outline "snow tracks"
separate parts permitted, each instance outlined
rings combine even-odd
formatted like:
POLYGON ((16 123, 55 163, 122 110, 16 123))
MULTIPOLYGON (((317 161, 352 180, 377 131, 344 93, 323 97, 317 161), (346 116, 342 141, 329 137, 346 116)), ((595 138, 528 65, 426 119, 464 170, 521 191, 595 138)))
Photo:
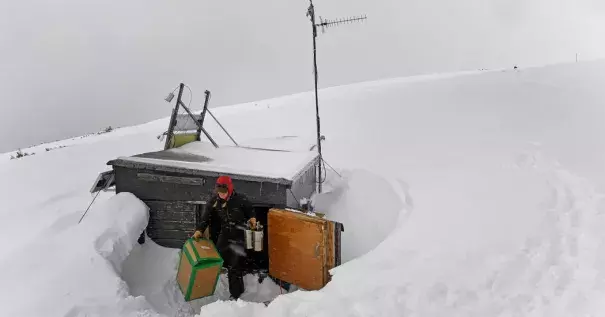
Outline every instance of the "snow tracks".
POLYGON ((495 316, 546 316, 550 317, 567 316, 596 316, 605 309, 605 304, 602 299, 605 295, 605 215, 603 211, 604 196, 597 193, 589 182, 564 169, 556 162, 546 159, 539 153, 531 153, 518 160, 515 168, 524 169, 531 173, 539 173, 550 190, 550 194, 535 211, 541 213, 542 222, 532 235, 528 235, 521 249, 511 254, 484 253, 477 255, 467 255, 466 259, 455 265, 444 265, 441 273, 434 259, 413 259, 414 264, 410 264, 410 270, 417 270, 413 274, 425 276, 403 283, 407 294, 397 308, 407 316, 495 316), (425 270, 433 265, 433 269, 425 270))
POLYGON ((495 271, 486 281, 485 288, 492 297, 490 313, 519 315, 528 316, 568 316, 581 313, 589 315, 598 311, 602 296, 605 295, 604 279, 605 267, 605 230, 605 215, 599 210, 603 203, 604 196, 595 192, 594 187, 587 181, 560 167, 558 163, 543 158, 538 152, 519 163, 520 168, 531 167, 544 176, 551 189, 551 197, 543 204, 544 213, 543 222, 536 234, 528 238, 523 249, 513 258, 502 261, 495 271))

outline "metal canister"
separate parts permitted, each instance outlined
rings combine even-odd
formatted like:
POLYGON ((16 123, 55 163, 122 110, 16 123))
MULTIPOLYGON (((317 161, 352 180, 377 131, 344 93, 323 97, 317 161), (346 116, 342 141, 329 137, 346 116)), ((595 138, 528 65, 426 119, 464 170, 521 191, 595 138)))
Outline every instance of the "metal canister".
POLYGON ((253 231, 249 229, 246 229, 245 232, 246 249, 253 249, 253 231))
POLYGON ((256 230, 258 231, 253 231, 254 245, 254 251, 262 251, 263 249, 263 240, 264 232, 261 230, 256 230))

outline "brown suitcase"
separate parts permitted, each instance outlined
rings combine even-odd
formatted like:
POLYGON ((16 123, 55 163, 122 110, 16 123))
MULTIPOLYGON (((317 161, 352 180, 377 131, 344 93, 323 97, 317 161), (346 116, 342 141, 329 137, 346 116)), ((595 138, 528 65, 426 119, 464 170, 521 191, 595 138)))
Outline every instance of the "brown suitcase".
POLYGON ((342 228, 342 224, 300 212, 281 209, 270 209, 268 215, 268 234, 269 274, 274 277, 297 286, 306 290, 318 290, 324 287, 330 280, 329 270, 340 264, 340 240, 342 228))

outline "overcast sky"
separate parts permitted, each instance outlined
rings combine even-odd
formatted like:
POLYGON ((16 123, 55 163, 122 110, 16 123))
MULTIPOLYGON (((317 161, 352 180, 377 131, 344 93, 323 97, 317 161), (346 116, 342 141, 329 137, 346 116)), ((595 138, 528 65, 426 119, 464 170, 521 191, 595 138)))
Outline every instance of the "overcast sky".
MULTIPOLYGON (((256 100, 310 90, 313 86, 310 24, 306 15, 308 0, 241 0, 221 1, 199 0, 0 0, 0 153, 33 144, 94 132, 106 126, 123 126, 145 122, 170 115, 170 105, 162 100, 181 80, 193 88, 193 105, 202 105, 204 89, 212 90, 212 107, 256 100)), ((416 74, 531 65, 573 61, 577 51, 582 59, 605 58, 605 0, 315 0, 317 15, 328 18, 366 14, 369 19, 365 23, 347 25, 332 29, 318 38, 318 47, 321 87, 416 74)))

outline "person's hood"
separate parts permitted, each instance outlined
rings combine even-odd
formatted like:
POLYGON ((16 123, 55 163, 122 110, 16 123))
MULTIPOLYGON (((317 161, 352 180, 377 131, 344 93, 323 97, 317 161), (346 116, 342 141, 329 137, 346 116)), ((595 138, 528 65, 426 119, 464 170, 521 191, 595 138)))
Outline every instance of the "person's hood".
POLYGON ((228 195, 227 199, 231 197, 234 191, 233 183, 231 178, 228 176, 221 176, 217 178, 216 185, 226 185, 228 190, 228 195))

